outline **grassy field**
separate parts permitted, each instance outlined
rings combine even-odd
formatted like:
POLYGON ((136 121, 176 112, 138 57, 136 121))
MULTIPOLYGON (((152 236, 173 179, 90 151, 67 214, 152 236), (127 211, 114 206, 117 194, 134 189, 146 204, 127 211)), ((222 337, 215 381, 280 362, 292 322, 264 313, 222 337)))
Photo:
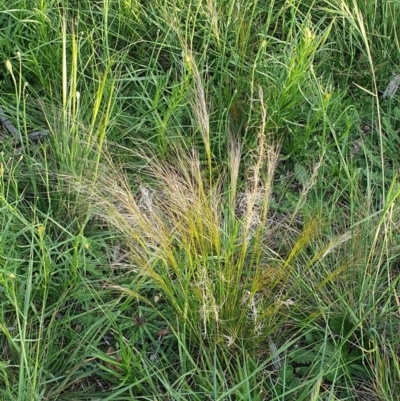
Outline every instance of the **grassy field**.
POLYGON ((400 102, 396 87, 400 66, 400 2, 387 0, 63 0, 0 0, 0 120, 0 401, 122 400, 235 401, 398 400, 400 389, 400 102))

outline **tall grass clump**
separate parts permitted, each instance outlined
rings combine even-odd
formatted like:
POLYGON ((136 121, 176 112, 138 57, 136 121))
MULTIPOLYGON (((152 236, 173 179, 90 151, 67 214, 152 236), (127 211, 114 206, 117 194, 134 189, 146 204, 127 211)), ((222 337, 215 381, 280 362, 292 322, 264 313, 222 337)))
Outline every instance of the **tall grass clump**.
MULTIPOLYGON (((240 145, 233 138, 229 152, 229 166, 210 181, 206 165, 201 166, 195 150, 173 149, 167 161, 145 152, 134 152, 135 159, 140 161, 140 168, 118 167, 109 159, 93 188, 83 192, 91 197, 92 213, 116 232, 124 250, 125 265, 120 272, 125 279, 109 280, 106 286, 127 299, 145 317, 136 319, 135 325, 153 327, 146 317, 153 314, 159 327, 157 351, 146 356, 158 366, 149 368, 153 379, 177 397, 183 391, 188 391, 185 397, 201 399, 202 394, 213 394, 214 399, 240 395, 249 384, 241 368, 250 369, 248 380, 256 378, 257 385, 251 383, 254 399, 292 399, 308 399, 311 395, 347 397, 369 395, 390 399, 396 380, 396 369, 391 373, 376 361, 384 358, 398 367, 397 356, 391 359, 386 348, 399 344, 394 335, 398 274, 393 271, 393 263, 398 257, 397 240, 387 233, 398 225, 398 210, 394 201, 399 193, 395 186, 383 213, 371 214, 372 205, 366 205, 351 217, 351 210, 330 210, 336 220, 328 221, 326 211, 302 206, 314 190, 313 182, 304 188, 297 214, 288 215, 271 212, 270 206, 277 148, 272 146, 265 135, 260 135, 259 154, 255 154, 242 182, 238 181, 241 155, 240 145), (161 367, 173 363, 179 364, 166 378, 161 367), (384 340, 376 330, 377 324, 386 326, 384 340), (381 375, 387 375, 390 386, 381 384, 381 375), (208 372, 218 376, 214 382, 207 379, 208 372), (179 379, 182 375, 191 379, 184 385, 179 379), (164 341, 173 350, 162 347, 164 341), (222 380, 218 374, 226 372, 222 380)), ((342 194, 335 193, 332 202, 334 209, 342 194)), ((354 182, 353 193, 362 196, 354 182)), ((132 335, 132 344, 139 337, 132 335)), ((121 351, 127 346, 120 342, 121 351)))
MULTIPOLYGON (((125 289, 128 293, 150 302, 140 287, 154 286, 154 296, 159 291, 187 330, 198 341, 226 344, 234 348, 244 343, 253 344, 256 337, 263 342, 275 328, 274 318, 276 306, 272 294, 280 276, 272 267, 263 266, 263 246, 264 230, 270 229, 268 221, 268 210, 273 175, 277 160, 277 149, 268 143, 264 133, 260 133, 258 154, 252 155, 253 163, 247 172, 246 183, 239 186, 238 177, 241 155, 240 144, 232 137, 229 168, 210 179, 207 168, 202 166, 197 151, 178 148, 171 150, 168 160, 161 160, 143 151, 135 154, 141 161, 142 168, 130 170, 125 175, 113 164, 100 173, 93 195, 93 209, 99 219, 103 220, 122 233, 137 283, 125 289), (137 176, 140 170, 140 179, 132 192, 129 177, 137 176), (260 313, 257 308, 269 310, 268 314, 260 313)), ((169 326, 174 327, 177 323, 172 321, 169 326)))
MULTIPOLYGON (((104 22, 94 25, 90 25, 95 21, 90 19, 92 9, 87 7, 86 12, 79 14, 79 10, 68 4, 62 7, 56 7, 50 2, 38 2, 37 8, 27 7, 25 1, 19 1, 20 7, 1 14, 9 36, 3 30, 0 37, 0 45, 3 53, 7 58, 3 86, 7 93, 1 98, 1 107, 20 133, 23 157, 19 189, 32 200, 36 207, 45 213, 51 210, 54 218, 58 210, 61 219, 69 218, 75 213, 81 213, 76 206, 79 202, 69 190, 68 199, 57 197, 58 190, 66 184, 63 175, 81 176, 87 169, 89 160, 99 162, 100 153, 93 153, 93 148, 102 149, 106 131, 111 123, 111 114, 114 104, 115 79, 118 61, 122 54, 116 51, 101 60, 97 56, 95 43, 108 43, 103 30, 107 27, 107 15, 101 13, 95 16, 104 22), (43 134, 35 145, 29 138, 29 134, 40 130, 43 134), (13 45, 13 52, 9 47, 8 37, 13 45), (36 35, 36 40, 30 39, 34 31, 36 35)), ((4 149, 10 156, 15 153, 12 148, 4 149)))

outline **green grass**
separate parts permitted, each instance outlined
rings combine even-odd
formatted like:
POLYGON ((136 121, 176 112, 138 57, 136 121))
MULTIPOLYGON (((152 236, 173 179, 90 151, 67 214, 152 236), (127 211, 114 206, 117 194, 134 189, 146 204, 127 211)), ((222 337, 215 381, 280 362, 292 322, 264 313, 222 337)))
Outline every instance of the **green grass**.
POLYGON ((395 1, 361 0, 279 0, 107 1, 14 0, 12 7, 0 0, 0 52, 4 65, 0 70, 0 106, 21 134, 21 143, 13 142, 0 127, 0 400, 219 400, 396 400, 400 391, 400 338, 399 129, 400 109, 398 93, 385 100, 381 96, 398 69, 400 7, 395 1), (49 130, 39 143, 29 141, 30 132, 49 130))

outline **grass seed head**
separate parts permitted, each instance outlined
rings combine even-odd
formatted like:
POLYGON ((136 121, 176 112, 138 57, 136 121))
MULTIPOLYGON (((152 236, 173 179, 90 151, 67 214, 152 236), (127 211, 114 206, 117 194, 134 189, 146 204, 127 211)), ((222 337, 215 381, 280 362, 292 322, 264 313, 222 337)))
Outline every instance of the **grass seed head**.
POLYGON ((7 59, 5 62, 5 67, 7 70, 8 71, 12 74, 12 65, 10 61, 10 60, 7 59))

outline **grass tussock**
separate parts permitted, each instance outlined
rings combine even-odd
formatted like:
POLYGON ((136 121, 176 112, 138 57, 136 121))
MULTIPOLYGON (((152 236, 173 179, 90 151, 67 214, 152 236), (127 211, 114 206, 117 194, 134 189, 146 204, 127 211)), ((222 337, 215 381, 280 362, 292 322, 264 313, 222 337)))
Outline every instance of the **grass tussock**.
POLYGON ((145 283, 149 283, 166 298, 167 303, 173 307, 174 313, 198 341, 225 342, 233 347, 245 342, 251 344, 257 336, 263 342, 274 329, 273 319, 278 305, 272 294, 279 280, 279 269, 270 269, 274 276, 269 277, 269 266, 261 266, 264 252, 262 243, 271 230, 268 212, 271 178, 277 159, 277 150, 264 143, 264 137, 260 135, 259 153, 254 158, 254 165, 249 169, 246 183, 242 190, 234 193, 237 184, 238 154, 240 145, 234 143, 229 171, 221 173, 210 182, 205 168, 201 166, 199 158, 195 151, 174 150, 166 162, 142 153, 141 183, 133 192, 128 177, 137 174, 135 170, 123 175, 112 165, 101 173, 92 195, 94 210, 98 218, 106 222, 123 235, 124 247, 128 249, 132 275, 138 280, 136 286, 125 291, 144 299, 141 288, 145 283), (266 317, 259 312, 267 306, 270 312, 266 317), (266 174, 266 179, 262 179, 262 172, 266 174), (268 172, 264 171, 264 166, 268 166, 268 172))

